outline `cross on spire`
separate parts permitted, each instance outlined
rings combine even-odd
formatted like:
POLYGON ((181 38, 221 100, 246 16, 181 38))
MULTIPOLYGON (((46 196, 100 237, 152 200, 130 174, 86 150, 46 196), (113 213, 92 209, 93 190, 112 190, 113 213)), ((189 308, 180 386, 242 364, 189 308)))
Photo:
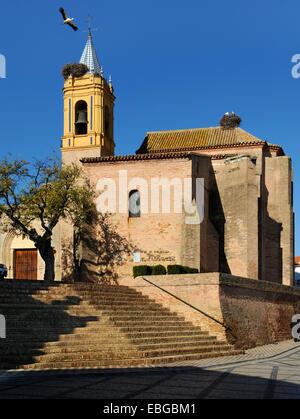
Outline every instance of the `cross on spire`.
POLYGON ((92 25, 93 17, 89 14, 86 19, 87 25, 87 29, 88 27, 87 31, 83 31, 86 32, 88 32, 89 35, 92 35, 92 32, 94 32, 98 30, 98 28, 94 28, 93 30, 92 25))
POLYGON ((103 74, 103 71, 98 59, 96 51, 93 42, 91 24, 91 19, 92 19, 89 15, 88 20, 88 39, 80 60, 80 64, 84 64, 89 68, 89 72, 93 74, 99 74, 99 75, 103 74))

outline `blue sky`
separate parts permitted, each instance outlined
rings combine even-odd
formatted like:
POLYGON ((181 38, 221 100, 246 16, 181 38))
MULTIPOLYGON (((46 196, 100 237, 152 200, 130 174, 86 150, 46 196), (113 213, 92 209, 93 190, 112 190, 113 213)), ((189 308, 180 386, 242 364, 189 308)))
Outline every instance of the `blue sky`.
MULTIPOLYGON (((277 0, 257 1, 232 0, 228 2, 221 1, 179 0, 112 0, 105 2, 97 0, 74 1, 70 0, 41 2, 37 0, 16 0, 12 2, 2 2, 0 20, 0 54, 5 54, 7 61, 7 79, 0 79, 0 93, 1 97, 0 120, 1 155, 11 154, 23 158, 44 157, 59 148, 62 131, 62 79, 59 72, 65 63, 78 61, 86 41, 86 18, 89 13, 94 17, 93 26, 99 29, 94 34, 94 41, 106 75, 112 74, 117 98, 115 120, 117 154, 134 153, 143 139, 146 131, 211 126, 216 125, 225 111, 235 111, 243 118, 243 128, 262 138, 282 145, 288 155, 292 155, 295 174, 295 215, 300 214, 300 156, 299 149, 300 79, 296 80, 291 77, 291 57, 300 51, 300 1, 290 0, 284 2, 277 0), (80 30, 76 33, 62 25, 58 9, 61 5, 79 22, 80 30)), ((296 250, 300 255, 300 238, 298 234, 296 250)), ((300 225, 297 221, 296 234, 300 225)))

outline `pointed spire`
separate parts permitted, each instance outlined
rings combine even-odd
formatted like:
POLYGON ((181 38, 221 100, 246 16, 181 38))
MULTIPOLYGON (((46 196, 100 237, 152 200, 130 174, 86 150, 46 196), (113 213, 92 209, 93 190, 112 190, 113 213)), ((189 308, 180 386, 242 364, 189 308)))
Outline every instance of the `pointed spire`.
POLYGON ((101 74, 101 67, 99 63, 94 45, 91 30, 90 28, 87 42, 80 60, 80 64, 84 64, 89 68, 89 72, 93 74, 101 74))
POLYGON ((113 86, 112 77, 110 74, 109 78, 109 82, 107 83, 109 83, 109 87, 112 93, 113 93, 114 89, 113 86))

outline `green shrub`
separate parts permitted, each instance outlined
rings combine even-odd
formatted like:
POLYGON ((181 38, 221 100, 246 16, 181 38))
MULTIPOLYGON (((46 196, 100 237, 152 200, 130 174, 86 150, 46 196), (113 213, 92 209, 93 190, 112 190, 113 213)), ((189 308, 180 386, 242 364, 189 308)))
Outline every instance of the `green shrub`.
POLYGON ((166 269, 163 265, 159 265, 151 267, 152 271, 152 275, 165 275, 167 274, 167 270, 166 269))
POLYGON ((183 267, 185 271, 185 273, 195 274, 199 273, 199 270, 195 268, 183 267))
POLYGON ((167 268, 168 275, 175 275, 182 274, 184 273, 183 268, 181 265, 169 265, 167 268))
POLYGON ((137 266, 133 267, 133 274, 134 278, 141 276, 148 276, 152 274, 152 270, 150 266, 144 265, 139 265, 141 266, 137 266))
POLYGON ((194 274, 199 273, 199 270, 195 268, 191 268, 179 265, 170 265, 167 267, 168 275, 173 275, 190 274, 194 274))

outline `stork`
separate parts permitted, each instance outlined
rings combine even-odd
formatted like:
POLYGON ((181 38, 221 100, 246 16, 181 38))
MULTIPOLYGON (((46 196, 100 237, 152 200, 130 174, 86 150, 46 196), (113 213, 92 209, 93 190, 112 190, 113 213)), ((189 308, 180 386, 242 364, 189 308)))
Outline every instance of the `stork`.
POLYGON ((69 18, 65 10, 61 7, 59 10, 63 18, 65 24, 69 25, 74 31, 77 31, 78 29, 77 25, 74 22, 74 18, 69 18))

